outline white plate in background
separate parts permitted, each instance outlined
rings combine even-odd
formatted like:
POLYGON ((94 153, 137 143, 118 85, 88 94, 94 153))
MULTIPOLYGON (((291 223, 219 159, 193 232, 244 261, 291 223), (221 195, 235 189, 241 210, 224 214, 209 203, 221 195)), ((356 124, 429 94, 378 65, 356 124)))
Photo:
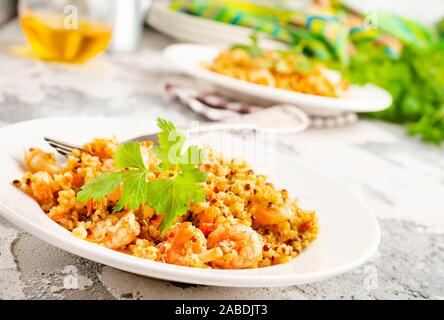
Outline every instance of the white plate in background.
MULTIPOLYGON (((210 44, 217 46, 227 46, 233 43, 243 43, 247 44, 251 42, 250 37, 255 31, 251 28, 224 23, 172 10, 168 6, 168 1, 155 1, 152 5, 146 17, 146 22, 152 27, 165 34, 181 41, 210 44)), ((284 49, 289 47, 286 44, 272 39, 265 34, 261 33, 261 45, 266 48, 277 48, 284 49)))
POLYGON ((217 55, 220 50, 219 48, 206 45, 190 44, 175 44, 167 47, 164 51, 164 56, 172 63, 173 63, 183 72, 194 77, 207 81, 219 87, 244 95, 250 99, 263 100, 275 104, 279 103, 292 104, 304 110, 307 114, 314 115, 329 115, 340 114, 347 111, 352 112, 373 112, 383 110, 390 106, 392 100, 390 94, 381 88, 372 84, 368 84, 364 86, 351 85, 344 97, 339 98, 327 97, 290 91, 252 83, 240 80, 213 72, 203 67, 202 62, 210 63, 217 55))
MULTIPOLYGON (((51 150, 42 137, 49 136, 80 145, 96 137, 111 137, 114 133, 120 141, 155 131, 155 119, 150 123, 138 120, 127 120, 119 118, 51 118, 22 122, 0 129, 0 143, 2 149, 0 159, 0 214, 18 227, 48 243, 76 255, 129 272, 160 279, 182 282, 217 286, 240 287, 286 286, 319 281, 348 271, 360 265, 370 258, 377 249, 380 241, 380 231, 378 223, 372 211, 353 195, 332 179, 316 172, 313 168, 282 152, 276 152, 274 166, 265 166, 262 172, 268 175, 269 181, 273 182, 279 187, 285 187, 292 197, 297 197, 301 207, 316 210, 320 226, 319 237, 299 256, 288 263, 264 268, 241 270, 223 270, 201 269, 165 264, 131 256, 79 239, 47 217, 35 200, 12 185, 12 180, 21 178, 24 173, 23 164, 23 149, 32 146, 51 150)), ((239 138, 234 138, 232 144, 221 143, 221 151, 227 154, 238 155, 244 150, 239 138), (228 145, 235 146, 228 150, 228 145)), ((250 154, 244 154, 247 161, 253 161, 250 154)))

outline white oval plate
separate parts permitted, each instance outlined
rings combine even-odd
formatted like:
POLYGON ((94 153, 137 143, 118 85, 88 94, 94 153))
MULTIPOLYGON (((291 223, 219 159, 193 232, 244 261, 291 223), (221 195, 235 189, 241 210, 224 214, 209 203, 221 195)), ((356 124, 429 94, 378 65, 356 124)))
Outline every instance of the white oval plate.
POLYGON ((11 182, 23 175, 22 161, 24 148, 32 146, 51 150, 43 140, 44 135, 79 144, 88 141, 94 137, 110 137, 114 134, 122 141, 129 138, 155 131, 154 121, 148 123, 144 121, 113 118, 50 118, 22 122, 0 129, 0 144, 2 148, 0 156, 0 212, 2 216, 27 232, 53 245, 76 255, 126 271, 155 278, 190 283, 220 286, 243 287, 285 286, 318 281, 350 270, 365 262, 377 249, 380 239, 380 231, 378 223, 372 212, 360 201, 338 184, 288 155, 281 153, 276 153, 276 165, 274 169, 264 173, 279 187, 285 187, 291 194, 299 199, 302 207, 316 210, 319 218, 320 228, 319 238, 298 257, 289 263, 266 268, 243 270, 218 270, 190 268, 150 261, 117 252, 76 238, 69 232, 48 218, 33 199, 13 186, 11 182))
POLYGON ((389 93, 381 88, 372 84, 368 84, 364 86, 351 85, 344 97, 338 98, 326 97, 295 92, 288 90, 270 87, 247 82, 213 72, 201 66, 202 62, 211 62, 217 55, 220 49, 212 46, 195 44, 175 44, 167 47, 164 52, 165 57, 177 66, 181 71, 194 77, 208 81, 217 86, 258 99, 263 99, 271 103, 279 103, 292 104, 298 106, 310 115, 332 115, 342 113, 346 111, 357 112, 373 112, 383 110, 390 106, 392 99, 389 93))

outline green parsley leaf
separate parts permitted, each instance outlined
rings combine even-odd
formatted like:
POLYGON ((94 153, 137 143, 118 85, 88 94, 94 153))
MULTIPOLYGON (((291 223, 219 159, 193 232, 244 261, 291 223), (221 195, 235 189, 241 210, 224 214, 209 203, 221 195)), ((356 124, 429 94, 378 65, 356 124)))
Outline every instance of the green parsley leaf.
POLYGON ((409 129, 409 135, 418 135, 425 141, 438 145, 444 141, 444 126, 441 113, 444 103, 444 41, 420 49, 406 43, 400 56, 395 58, 388 55, 384 47, 376 46, 371 42, 364 42, 356 44, 356 51, 352 58, 348 67, 342 70, 351 83, 362 84, 373 83, 389 91, 393 98, 393 104, 387 109, 370 115, 375 118, 397 123, 405 124, 409 129))
POLYGON ((313 64, 307 59, 303 59, 303 60, 297 63, 295 67, 297 71, 301 73, 302 74, 306 74, 310 73, 313 69, 313 64))
POLYGON ((276 62, 275 67, 276 71, 280 72, 281 73, 285 73, 289 72, 289 67, 286 61, 282 59, 276 62))
POLYGON ((122 145, 116 150, 115 157, 115 163, 117 169, 128 168, 137 168, 144 169, 145 167, 143 162, 141 153, 139 143, 135 142, 130 142, 132 143, 127 143, 122 145))
POLYGON ((206 174, 195 168, 190 170, 185 171, 173 178, 154 180, 148 184, 148 191, 149 197, 148 202, 150 206, 156 209, 156 212, 160 213, 164 216, 159 227, 163 234, 172 226, 178 216, 181 216, 187 212, 191 203, 197 203, 205 201, 206 195, 204 190, 200 188, 196 188, 196 184, 206 180, 206 174))
POLYGON ((146 175, 148 171, 144 170, 130 170, 131 174, 127 175, 127 176, 122 185, 121 196, 118 202, 114 208, 113 207, 113 212, 119 212, 127 206, 131 209, 135 210, 141 205, 146 204, 148 199, 148 184, 146 175))
POLYGON ((121 186, 121 197, 112 212, 118 212, 125 208, 136 209, 143 205, 147 204, 156 209, 157 214, 163 215, 163 220, 159 227, 163 234, 169 229, 176 219, 187 211, 191 203, 198 203, 205 200, 206 195, 200 184, 207 179, 207 174, 194 166, 203 162, 204 155, 203 150, 193 145, 187 148, 185 152, 182 151, 185 141, 185 135, 170 122, 159 118, 158 125, 161 130, 158 136, 160 145, 154 149, 160 161, 161 172, 166 172, 171 176, 167 178, 148 181, 147 174, 152 171, 146 168, 143 162, 139 143, 129 143, 119 146, 116 151, 115 158, 116 168, 126 170, 102 173, 98 177, 84 185, 77 195, 77 201, 85 202, 91 199, 97 201, 115 191, 117 187, 121 186))
POLYGON ((164 169, 169 169, 170 167, 179 163, 183 146, 185 142, 185 135, 172 123, 163 119, 159 118, 157 121, 158 127, 162 130, 158 135, 159 146, 154 148, 154 151, 161 162, 162 162, 161 167, 164 169))
POLYGON ((258 57, 262 55, 263 51, 261 47, 259 45, 258 36, 256 32, 250 36, 251 41, 251 45, 241 44, 235 44, 229 49, 231 50, 240 49, 245 51, 252 57, 258 57))
POLYGON ((87 200, 92 199, 95 201, 99 200, 109 194, 115 191, 120 184, 122 180, 122 172, 108 172, 101 174, 93 180, 84 185, 81 190, 77 195, 77 201, 84 202, 89 201, 87 200))

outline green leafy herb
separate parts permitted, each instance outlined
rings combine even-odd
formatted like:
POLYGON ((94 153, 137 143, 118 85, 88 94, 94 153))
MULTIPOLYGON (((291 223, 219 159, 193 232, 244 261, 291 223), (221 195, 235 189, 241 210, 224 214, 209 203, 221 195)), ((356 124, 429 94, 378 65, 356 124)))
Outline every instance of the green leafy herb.
POLYGON ((145 168, 141 154, 139 144, 134 142, 135 143, 128 143, 121 146, 116 150, 115 157, 115 164, 117 169, 128 168, 136 168, 143 169, 145 168))
POLYGON ((91 181, 86 185, 82 189, 77 195, 77 201, 85 202, 91 199, 95 201, 99 200, 116 190, 116 189, 120 184, 123 178, 122 176, 123 172, 108 172, 100 175, 95 179, 91 181))
POLYGON ((115 172, 102 173, 98 177, 84 185, 77 195, 77 201, 85 202, 91 199, 95 201, 99 200, 113 192, 120 186, 122 196, 112 211, 117 212, 126 208, 135 209, 146 204, 155 209, 158 215, 164 215, 159 229, 164 233, 169 229, 178 216, 183 215, 189 209, 190 203, 198 203, 205 200, 205 193, 200 184, 207 179, 207 174, 199 170, 195 165, 203 162, 204 152, 196 146, 190 146, 184 152, 185 135, 170 122, 159 118, 158 125, 161 130, 158 136, 159 144, 154 150, 160 161, 160 170, 156 172, 169 174, 167 178, 147 180, 147 174, 154 171, 146 168, 143 161, 139 144, 134 142, 121 145, 116 151, 115 158, 116 168, 123 170, 115 172))
POLYGON ((277 71, 282 73, 286 73, 290 71, 290 69, 286 61, 282 59, 276 62, 274 67, 276 70, 277 71))
POLYGON ((168 230, 174 222, 178 216, 181 216, 188 210, 190 202, 197 203, 205 201, 206 195, 205 191, 201 188, 197 188, 196 185, 205 181, 207 176, 202 172, 195 168, 184 171, 173 178, 167 179, 162 179, 154 180, 149 183, 147 192, 150 196, 148 200, 149 205, 154 208, 164 216, 160 225, 160 230, 168 230))
POLYGON ((251 41, 251 45, 241 44, 236 44, 231 47, 231 50, 240 49, 247 51, 250 55, 253 58, 261 56, 263 52, 262 48, 259 45, 258 37, 257 33, 253 33, 250 37, 251 41))
POLYGON ((310 73, 314 69, 314 65, 312 63, 308 58, 304 58, 296 64, 295 69, 302 74, 306 74, 310 73))
POLYGON ((371 42, 359 44, 349 66, 342 70, 352 83, 363 84, 370 82, 380 86, 389 91, 393 98, 393 105, 386 110, 371 114, 372 117, 392 122, 407 124, 409 135, 419 135, 423 140, 438 145, 444 140, 444 41, 425 48, 416 48, 412 46, 406 45, 399 59, 394 59, 387 55, 383 48, 374 46, 371 42))

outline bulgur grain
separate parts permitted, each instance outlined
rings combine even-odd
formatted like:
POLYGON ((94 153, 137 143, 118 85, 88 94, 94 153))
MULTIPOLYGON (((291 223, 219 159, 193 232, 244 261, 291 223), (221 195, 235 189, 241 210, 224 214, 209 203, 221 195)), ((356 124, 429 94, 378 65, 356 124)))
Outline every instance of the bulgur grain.
MULTIPOLYGON (((276 190, 273 184, 268 182, 264 175, 255 174, 244 161, 237 159, 226 159, 207 147, 207 159, 199 168, 208 173, 208 179, 202 184, 206 194, 206 202, 191 205, 186 214, 177 219, 172 231, 165 236, 158 229, 163 216, 158 214, 153 208, 142 206, 134 211, 127 209, 113 215, 112 209, 120 198, 120 186, 112 193, 99 201, 80 203, 76 201, 76 195, 84 184, 95 178, 102 172, 115 170, 113 157, 118 144, 114 138, 109 140, 103 139, 96 139, 85 145, 83 152, 74 151, 63 167, 56 163, 53 156, 33 148, 33 155, 42 154, 50 163, 52 170, 27 172, 21 180, 14 180, 13 184, 35 198, 48 216, 79 238, 145 259, 204 268, 247 268, 264 267, 286 262, 295 257, 317 237, 318 229, 315 212, 299 208, 297 202, 289 198, 287 190, 276 190), (210 239, 214 239, 216 232, 220 233, 222 227, 227 233, 221 241, 208 243, 210 239), (171 259, 171 250, 178 250, 182 259, 171 259), (246 259, 245 255, 246 251, 255 253, 254 258, 246 259), (189 234, 185 238, 182 234, 185 228, 189 234)), ((149 160, 149 167, 153 170, 158 169, 159 162, 154 154, 152 142, 141 143, 141 150, 145 158, 149 160)), ((149 180, 166 177, 165 174, 150 173, 146 176, 149 180)))

